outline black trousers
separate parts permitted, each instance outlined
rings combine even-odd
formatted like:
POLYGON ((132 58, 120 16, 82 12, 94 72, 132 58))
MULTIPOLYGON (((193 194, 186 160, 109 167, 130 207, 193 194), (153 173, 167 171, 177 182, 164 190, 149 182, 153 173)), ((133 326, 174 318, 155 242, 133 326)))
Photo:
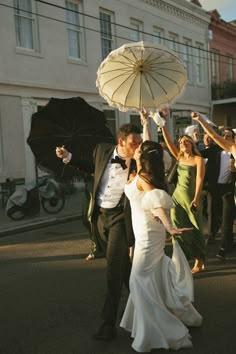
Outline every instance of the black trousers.
POLYGON ((226 251, 232 249, 233 239, 233 227, 235 212, 234 192, 234 188, 233 184, 229 183, 230 184, 217 184, 215 189, 211 191, 212 201, 212 231, 213 237, 217 232, 221 226, 222 238, 222 242, 221 247, 225 249, 226 251))
POLYGON ((107 291, 102 313, 102 317, 104 321, 112 325, 116 324, 117 315, 122 289, 124 283, 129 290, 129 280, 131 269, 131 262, 129 256, 129 248, 127 242, 126 232, 123 207, 116 207, 118 208, 108 209, 99 208, 98 213, 97 227, 100 235, 106 246, 105 255, 106 253, 107 267, 106 273, 107 281, 107 291))

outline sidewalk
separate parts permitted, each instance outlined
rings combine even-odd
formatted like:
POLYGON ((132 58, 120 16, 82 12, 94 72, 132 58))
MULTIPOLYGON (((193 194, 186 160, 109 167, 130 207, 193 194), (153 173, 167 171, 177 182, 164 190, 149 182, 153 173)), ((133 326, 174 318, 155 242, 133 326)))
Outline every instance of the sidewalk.
MULTIPOLYGON (((62 223, 77 220, 81 218, 82 214, 82 201, 84 197, 84 185, 81 183, 79 183, 74 193, 66 196, 65 205, 63 209, 59 213, 55 214, 49 214, 44 211, 41 206, 40 214, 34 217, 26 217, 25 219, 18 221, 11 220, 6 214, 6 211, 0 207, 0 237, 11 235, 21 232, 28 231, 42 227, 53 225, 57 223, 62 223)), ((204 220, 204 234, 207 230, 206 220, 204 220)), ((236 222, 233 229, 234 235, 236 234, 236 222)), ((220 231, 218 237, 219 239, 221 236, 220 231)))
POLYGON ((65 205, 63 209, 59 213, 55 214, 49 214, 44 211, 41 206, 40 214, 34 217, 27 217, 22 220, 18 221, 11 220, 6 214, 5 209, 0 208, 0 237, 11 235, 24 231, 26 231, 42 227, 49 225, 53 225, 57 223, 61 223, 76 220, 81 217, 82 213, 82 200, 84 196, 84 188, 82 184, 80 184, 74 193, 70 195, 66 195, 65 205))

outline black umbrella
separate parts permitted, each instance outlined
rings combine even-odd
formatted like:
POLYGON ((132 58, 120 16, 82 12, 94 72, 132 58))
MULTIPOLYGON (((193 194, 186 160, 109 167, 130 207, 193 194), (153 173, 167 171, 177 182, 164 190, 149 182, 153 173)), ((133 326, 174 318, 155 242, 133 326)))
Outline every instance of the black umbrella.
POLYGON ((27 141, 35 157, 39 168, 53 173, 57 176, 65 178, 71 178, 75 176, 80 176, 79 170, 63 163, 61 159, 56 156, 55 151, 56 147, 64 145, 67 150, 77 154, 84 159, 90 160, 94 149, 97 143, 104 142, 108 142, 115 143, 115 140, 106 123, 105 117, 103 112, 89 105, 85 100, 80 97, 74 97, 67 99, 63 99, 51 98, 47 105, 37 112, 32 115, 31 124, 31 129, 27 141))

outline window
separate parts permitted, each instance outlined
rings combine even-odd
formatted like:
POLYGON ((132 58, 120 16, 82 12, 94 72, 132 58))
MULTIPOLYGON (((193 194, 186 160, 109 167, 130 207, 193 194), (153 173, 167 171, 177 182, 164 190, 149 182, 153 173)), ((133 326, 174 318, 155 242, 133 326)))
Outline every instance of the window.
POLYGON ((113 47, 113 33, 114 31, 112 23, 113 22, 113 14, 109 12, 104 10, 100 10, 100 23, 101 39, 102 53, 102 57, 104 60, 111 51, 112 51, 113 47))
POLYGON ((178 35, 171 33, 169 33, 169 36, 168 47, 172 50, 176 52, 178 52, 178 35))
POLYGON ((130 117, 130 123, 133 124, 137 126, 143 131, 143 127, 141 123, 140 116, 136 114, 131 114, 130 117))
POLYGON ((195 71, 196 75, 195 79, 197 84, 202 84, 203 82, 203 53, 202 48, 203 50, 203 45, 199 43, 196 43, 195 56, 195 71))
POLYGON ((152 40, 154 44, 163 44, 164 40, 163 42, 164 34, 164 30, 156 27, 154 25, 153 29, 153 33, 152 40))
POLYGON ((106 119, 107 125, 109 128, 115 139, 117 136, 116 125, 116 121, 115 110, 104 110, 104 114, 106 119))
POLYGON ((227 80, 232 81, 233 81, 233 58, 231 56, 227 56, 227 80))
POLYGON ((212 81, 214 84, 218 84, 219 82, 219 55, 218 51, 214 50, 211 55, 212 59, 211 63, 213 64, 211 66, 212 70, 212 81))
POLYGON ((38 49, 37 26, 36 17, 34 14, 36 10, 35 5, 32 0, 14 0, 15 13, 15 17, 16 39, 17 47, 25 48, 30 50, 37 51, 38 49))
POLYGON ((213 31, 212 30, 208 30, 208 39, 211 40, 213 39, 213 31))
POLYGON ((134 19, 131 19, 130 22, 130 40, 136 42, 140 41, 142 40, 142 36, 143 26, 142 22, 139 21, 134 19))
POLYGON ((188 80, 191 82, 193 81, 192 74, 192 55, 191 40, 187 39, 183 39, 184 44, 182 47, 182 55, 183 61, 185 65, 188 80))
POLYGON ((81 2, 67 1, 65 2, 66 8, 66 19, 67 25, 68 47, 68 54, 70 58, 84 60, 83 41, 83 31, 81 27, 82 20, 81 15, 79 12, 82 10, 81 7, 82 6, 81 2))

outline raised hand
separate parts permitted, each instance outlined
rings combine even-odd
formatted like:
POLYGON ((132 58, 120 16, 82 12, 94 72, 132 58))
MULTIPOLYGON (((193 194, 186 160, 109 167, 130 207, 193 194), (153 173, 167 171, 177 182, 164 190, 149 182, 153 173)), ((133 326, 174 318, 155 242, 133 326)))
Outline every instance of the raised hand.
POLYGON ((142 125, 144 125, 148 123, 148 118, 149 114, 147 110, 143 107, 140 112, 140 120, 142 125))
POLYGON ((196 112, 191 112, 191 116, 193 120, 199 121, 200 119, 200 115, 196 112))
POLYGON ((143 126, 143 141, 150 140, 151 140, 151 137, 149 127, 149 112, 143 107, 141 111, 140 112, 140 121, 143 126))
POLYGON ((168 114, 169 114, 169 110, 166 108, 164 109, 160 109, 159 112, 160 116, 166 120, 167 120, 168 114))
POLYGON ((57 157, 63 159, 68 157, 69 153, 65 148, 64 145, 60 147, 56 147, 56 153, 57 157))

